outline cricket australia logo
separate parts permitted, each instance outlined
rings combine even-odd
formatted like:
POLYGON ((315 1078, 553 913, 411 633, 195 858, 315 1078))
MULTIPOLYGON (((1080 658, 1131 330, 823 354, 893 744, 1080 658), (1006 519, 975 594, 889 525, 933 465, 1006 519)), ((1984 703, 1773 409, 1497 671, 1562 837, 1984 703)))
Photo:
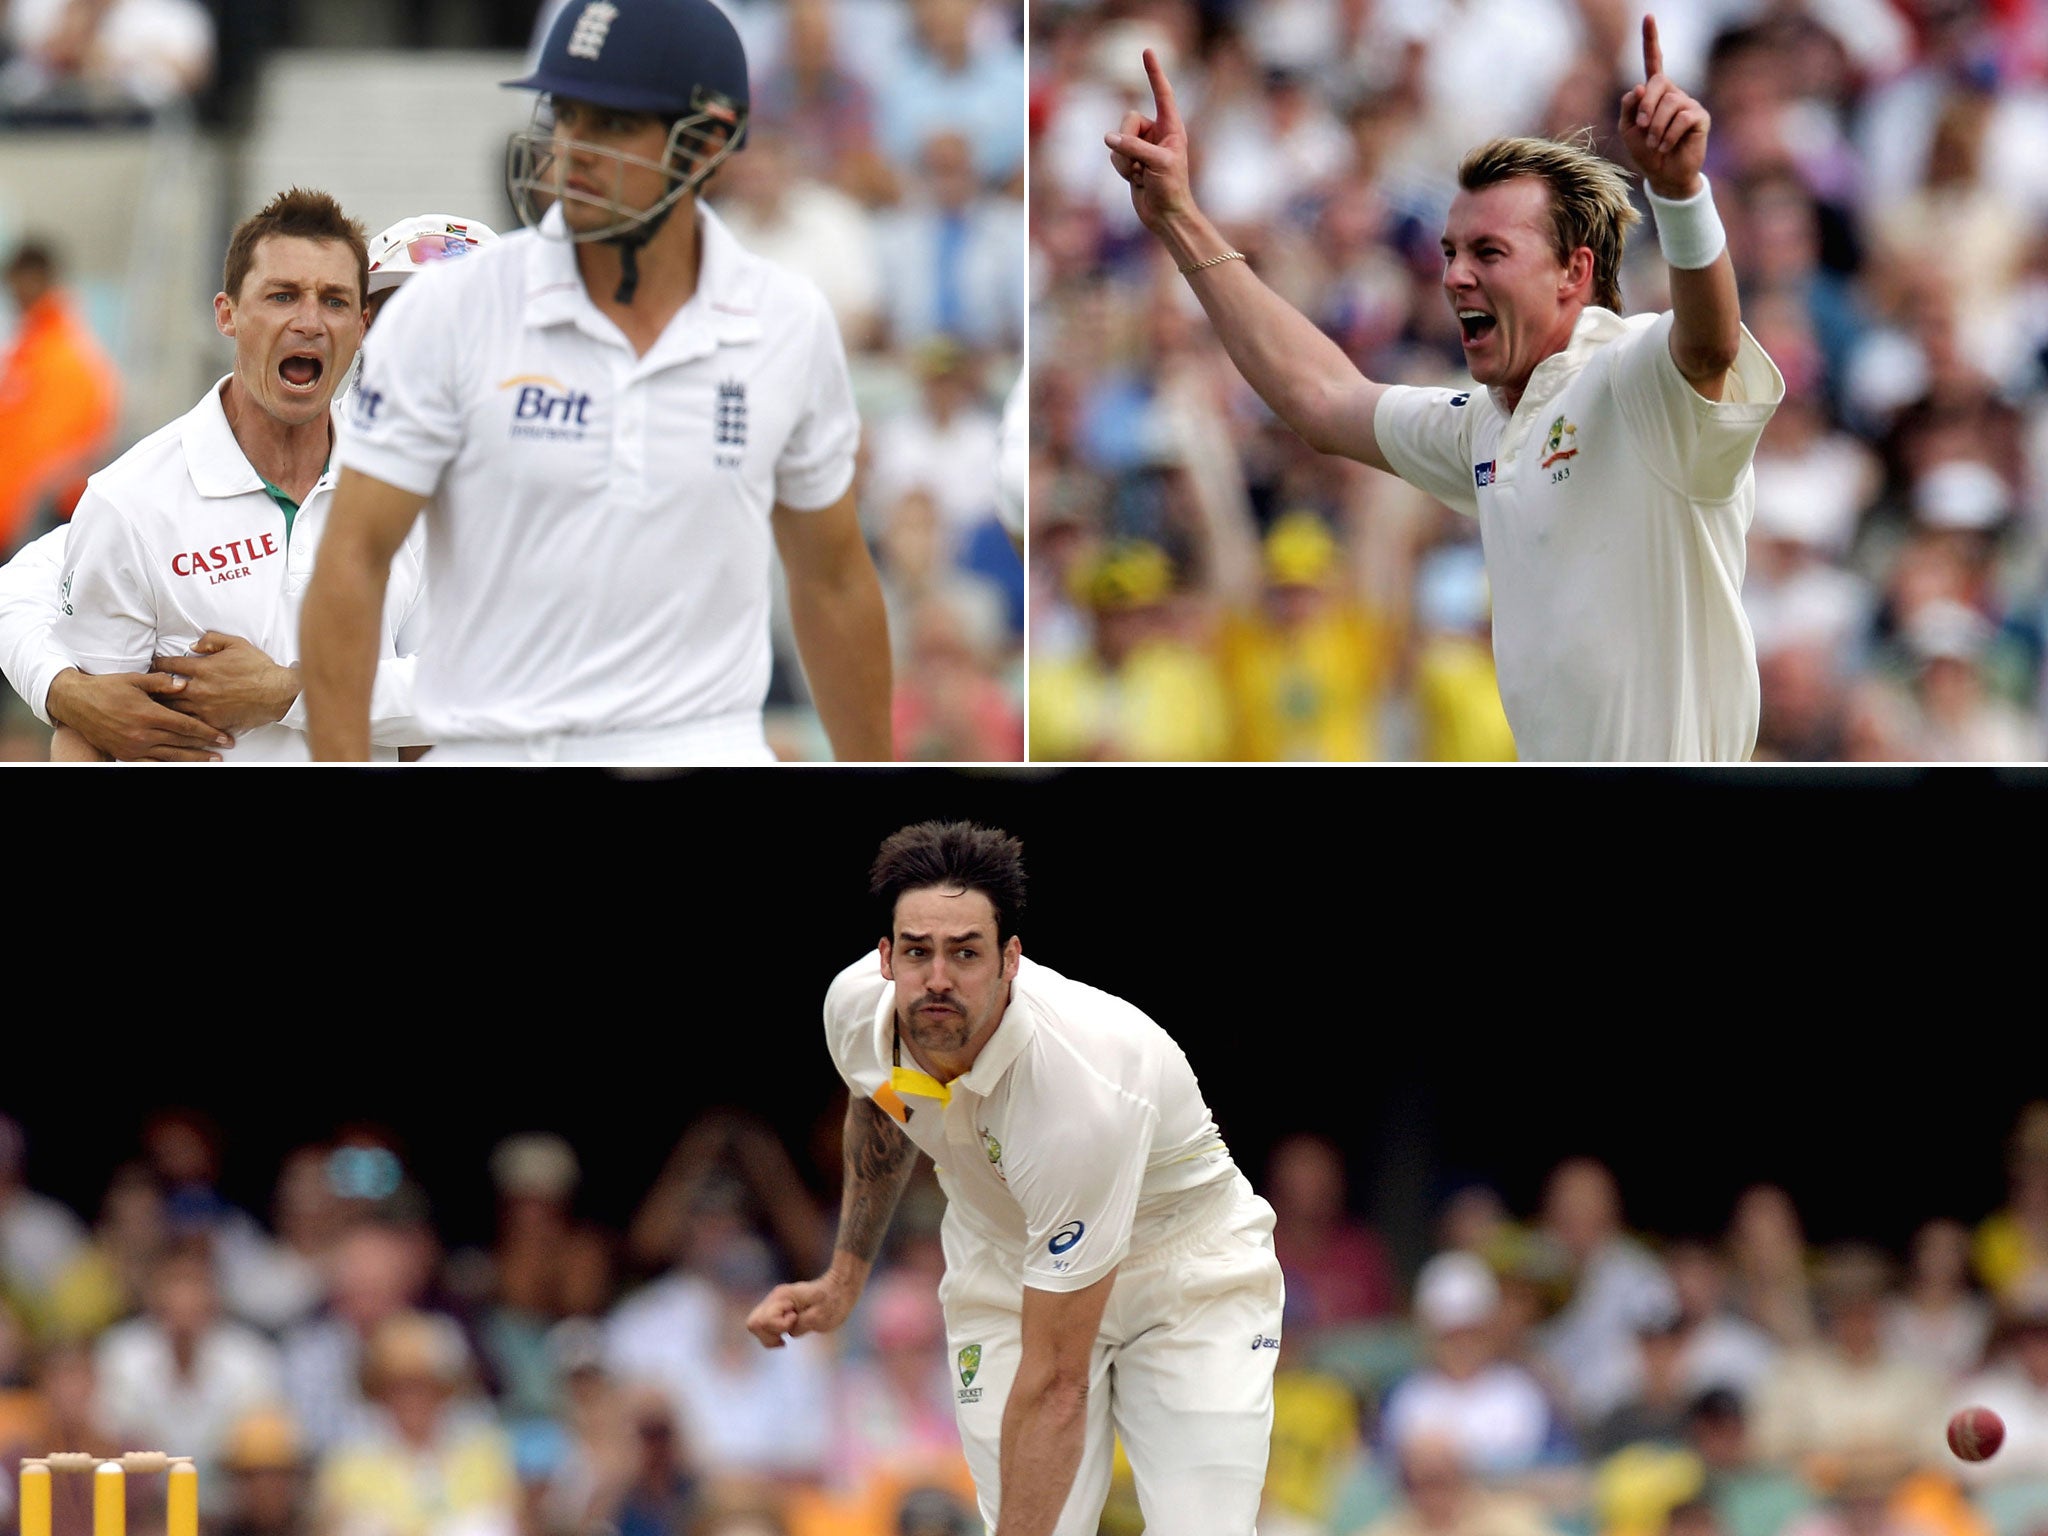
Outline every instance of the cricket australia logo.
POLYGON ((1001 1143, 984 1127, 981 1132, 984 1140, 984 1147, 987 1158, 993 1170, 1000 1179, 1007 1183, 1006 1173, 1001 1165, 1003 1150, 1001 1143))
POLYGON ((957 1360, 961 1387, 957 1394, 960 1403, 977 1402, 981 1396, 981 1389, 972 1386, 982 1360, 982 1346, 977 1343, 965 1346, 958 1351, 957 1360))
POLYGON ((607 0, 592 0, 577 18, 567 51, 570 57, 594 61, 599 59, 611 26, 619 13, 618 6, 607 0))
POLYGON ((715 461, 720 468, 737 468, 741 466, 746 443, 747 427, 747 405, 745 384, 730 380, 719 384, 715 417, 715 461))
POLYGON ((1576 427, 1561 414, 1551 424, 1545 446, 1545 455, 1540 462, 1542 467, 1547 469, 1560 462, 1574 457, 1578 451, 1576 444, 1576 427))

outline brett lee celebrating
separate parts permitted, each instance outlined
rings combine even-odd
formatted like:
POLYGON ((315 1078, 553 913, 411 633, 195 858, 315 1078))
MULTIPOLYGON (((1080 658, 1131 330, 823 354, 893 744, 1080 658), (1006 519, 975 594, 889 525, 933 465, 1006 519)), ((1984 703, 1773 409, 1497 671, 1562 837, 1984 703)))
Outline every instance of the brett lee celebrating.
POLYGON ((1262 283, 1196 206, 1189 188, 1189 140, 1161 65, 1146 52, 1156 116, 1130 113, 1106 141, 1140 218, 1174 256, 1239 370, 1277 414, 1312 447, 1392 472, 1479 521, 1492 599, 1493 644, 1502 703, 1524 760, 1743 761, 1755 746, 1760 692, 1753 640, 1740 600, 1747 530, 1754 511, 1753 449, 1783 392, 1782 377, 1741 323, 1736 281, 1703 167, 1711 120, 1701 105, 1664 76, 1655 18, 1643 19, 1643 81, 1621 97, 1619 136, 1645 183, 1670 277, 1671 311, 1622 317, 1618 274, 1627 227, 1636 220, 1622 170, 1579 144, 1522 138, 1492 140, 1466 154, 1442 236, 1444 297, 1457 316, 1475 392, 1385 385, 1363 377, 1336 344, 1262 283))

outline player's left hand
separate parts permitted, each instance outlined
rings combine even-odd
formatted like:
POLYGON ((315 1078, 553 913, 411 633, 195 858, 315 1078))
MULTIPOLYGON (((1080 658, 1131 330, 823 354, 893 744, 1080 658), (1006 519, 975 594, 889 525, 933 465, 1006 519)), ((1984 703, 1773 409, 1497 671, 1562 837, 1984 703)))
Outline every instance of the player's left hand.
POLYGON ((1623 95, 1617 127, 1627 152, 1651 188, 1661 196, 1673 200, 1689 197, 1699 190, 1711 118, 1702 105, 1665 77, 1655 16, 1645 14, 1642 33, 1645 82, 1623 95))
POLYGON ((297 697, 301 687, 297 669, 279 666, 265 652, 243 637, 208 631, 199 638, 189 655, 153 657, 150 671, 174 673, 188 680, 180 695, 163 700, 172 708, 201 719, 220 730, 237 737, 251 728, 280 721, 297 697))
POLYGON ((858 1297, 858 1288, 846 1284, 832 1271, 816 1280, 785 1283, 775 1287, 752 1311, 745 1326, 765 1348, 780 1348, 787 1338, 834 1330, 845 1321, 858 1297))

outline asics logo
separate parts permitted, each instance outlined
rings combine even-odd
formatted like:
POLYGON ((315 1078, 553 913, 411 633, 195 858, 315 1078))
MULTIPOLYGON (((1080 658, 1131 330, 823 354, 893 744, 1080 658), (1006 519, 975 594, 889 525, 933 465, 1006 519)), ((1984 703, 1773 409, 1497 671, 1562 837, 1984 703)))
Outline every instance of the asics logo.
POLYGON ((1048 1245, 1049 1251, 1056 1256, 1066 1253, 1080 1240, 1085 1231, 1085 1224, 1077 1220, 1066 1224, 1054 1234, 1048 1245))

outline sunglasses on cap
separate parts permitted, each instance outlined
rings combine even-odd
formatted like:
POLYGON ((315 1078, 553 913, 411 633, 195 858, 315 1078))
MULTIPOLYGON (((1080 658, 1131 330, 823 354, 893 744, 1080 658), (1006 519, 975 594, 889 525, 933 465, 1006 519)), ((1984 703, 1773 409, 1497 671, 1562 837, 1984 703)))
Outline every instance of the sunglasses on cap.
POLYGON ((416 237, 406 244, 408 258, 417 265, 464 256, 477 248, 476 243, 461 236, 444 234, 429 234, 416 237))

